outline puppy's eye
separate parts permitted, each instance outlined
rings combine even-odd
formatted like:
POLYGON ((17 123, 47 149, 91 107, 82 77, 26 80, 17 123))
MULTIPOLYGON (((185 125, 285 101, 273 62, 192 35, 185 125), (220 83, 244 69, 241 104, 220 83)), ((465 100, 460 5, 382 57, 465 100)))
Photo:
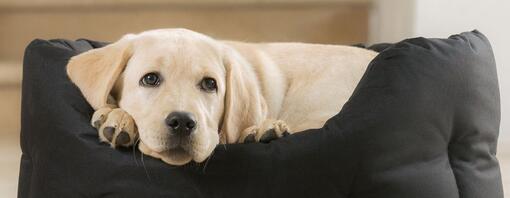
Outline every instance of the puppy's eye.
POLYGON ((156 73, 148 73, 141 78, 140 83, 141 86, 151 87, 155 87, 159 85, 161 81, 159 75, 156 73))
POLYGON ((217 89, 217 85, 215 79, 209 77, 204 77, 200 83, 200 86, 202 90, 209 92, 215 92, 217 89))

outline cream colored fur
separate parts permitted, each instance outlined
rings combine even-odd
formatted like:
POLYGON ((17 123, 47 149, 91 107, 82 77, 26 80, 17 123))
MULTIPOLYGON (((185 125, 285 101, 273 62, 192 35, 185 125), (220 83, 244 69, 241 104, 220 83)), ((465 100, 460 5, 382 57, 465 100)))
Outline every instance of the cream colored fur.
POLYGON ((364 72, 368 64, 377 54, 373 51, 347 46, 294 43, 251 43, 215 40, 202 34, 184 29, 162 29, 127 35, 118 41, 105 47, 89 51, 72 58, 67 67, 69 77, 80 89, 87 100, 96 111, 91 121, 94 126, 98 128, 100 139, 114 146, 131 146, 139 136, 139 148, 143 153, 161 159, 170 164, 181 165, 191 161, 202 162, 209 156, 218 143, 231 143, 244 142, 250 134, 257 141, 261 141, 268 131, 273 131, 277 137, 307 129, 322 127, 326 120, 338 113, 351 94, 364 72), (165 116, 174 111, 183 111, 191 113, 197 120, 197 129, 191 136, 189 142, 177 147, 169 139, 168 130, 164 123, 165 116), (160 86, 153 88, 139 86, 140 78, 150 72, 159 72, 163 79, 160 86), (204 93, 197 86, 203 77, 211 77, 216 80, 218 88, 216 93, 204 93), (112 138, 104 131, 107 126, 115 129, 112 138))

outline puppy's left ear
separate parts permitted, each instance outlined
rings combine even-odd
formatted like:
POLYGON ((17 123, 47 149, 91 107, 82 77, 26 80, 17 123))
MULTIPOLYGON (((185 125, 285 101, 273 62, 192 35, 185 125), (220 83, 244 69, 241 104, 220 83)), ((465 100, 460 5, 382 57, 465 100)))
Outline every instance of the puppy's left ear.
POLYGON ((75 83, 91 106, 96 110, 103 107, 108 106, 107 101, 109 95, 117 79, 125 67, 131 55, 131 39, 125 36, 123 38, 116 42, 101 48, 88 51, 71 58, 67 66, 67 73, 72 82, 75 83))
POLYGON ((255 72, 248 62, 236 51, 230 47, 226 46, 223 60, 226 71, 226 84, 223 122, 220 130, 223 136, 221 137, 223 142, 228 143, 236 143, 242 131, 250 126, 257 125, 265 119, 267 115, 267 108, 266 103, 261 93, 261 89, 255 72))

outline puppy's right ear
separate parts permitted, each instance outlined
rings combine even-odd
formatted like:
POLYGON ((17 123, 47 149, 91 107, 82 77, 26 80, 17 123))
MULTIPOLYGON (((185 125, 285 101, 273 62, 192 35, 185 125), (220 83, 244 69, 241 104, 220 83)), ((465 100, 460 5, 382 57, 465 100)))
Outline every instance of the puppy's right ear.
POLYGON ((226 72, 226 85, 224 105, 224 114, 220 131, 222 132, 221 142, 226 143, 237 143, 242 131, 247 128, 258 124, 267 118, 267 105, 262 95, 260 86, 255 72, 244 58, 232 48, 226 46, 223 59, 226 72))
POLYGON ((116 42, 101 48, 91 50, 71 58, 67 66, 67 73, 72 82, 76 84, 86 99, 95 110, 107 106, 107 99, 117 79, 124 69, 132 53, 131 39, 126 36, 124 38, 116 42))

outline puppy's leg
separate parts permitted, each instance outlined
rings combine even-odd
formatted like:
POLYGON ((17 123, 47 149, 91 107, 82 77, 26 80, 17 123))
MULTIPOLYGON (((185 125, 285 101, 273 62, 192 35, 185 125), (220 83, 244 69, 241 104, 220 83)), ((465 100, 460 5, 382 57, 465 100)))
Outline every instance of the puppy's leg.
POLYGON ((256 142, 260 142, 267 143, 273 140, 290 134, 290 130, 288 126, 284 121, 280 120, 276 120, 268 119, 263 122, 259 125, 255 125, 247 128, 241 133, 239 140, 240 143, 256 142))
POLYGON ((133 119, 128 113, 121 109, 111 106, 98 109, 93 115, 91 121, 92 126, 98 129, 99 137, 100 141, 108 143, 112 147, 121 146, 128 147, 134 144, 137 137, 137 130, 133 119))

